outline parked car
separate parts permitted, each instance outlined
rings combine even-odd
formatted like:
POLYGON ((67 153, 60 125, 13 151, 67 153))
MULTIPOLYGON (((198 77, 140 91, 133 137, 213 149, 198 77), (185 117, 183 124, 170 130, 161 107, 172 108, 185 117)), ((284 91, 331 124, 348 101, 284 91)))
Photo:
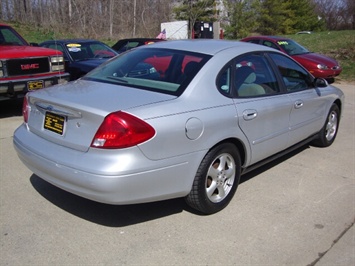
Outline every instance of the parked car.
POLYGON ((322 78, 315 78, 304 68, 284 53, 267 47, 240 42, 217 40, 183 40, 157 43, 129 51, 103 64, 74 83, 29 93, 25 99, 23 108, 24 122, 14 133, 14 145, 19 157, 36 175, 65 190, 95 201, 112 204, 132 204, 183 197, 189 205, 203 213, 210 214, 222 210, 231 200, 237 188, 241 175, 292 150, 308 143, 323 147, 331 145, 336 138, 344 101, 342 91, 330 85, 322 78), (138 65, 144 65, 144 71, 136 71, 138 65))
POLYGON ((69 74, 64 71, 64 62, 62 53, 55 50, 35 47, 30 44, 18 33, 11 26, 0 23, 0 100, 7 100, 19 97, 22 98, 28 91, 40 89, 56 84, 66 83, 69 79, 69 74))
POLYGON ((342 70, 342 68, 336 60, 323 55, 317 53, 311 52, 304 47, 299 44, 295 41, 287 38, 271 36, 253 36, 242 39, 241 41, 263 45, 274 48, 283 52, 287 54, 306 68, 313 76, 327 79, 328 83, 334 83, 334 78, 340 74, 342 70))
POLYGON ((297 32, 296 35, 301 34, 312 34, 312 32, 310 31, 299 31, 301 32, 297 32))
POLYGON ((112 50, 113 49, 119 53, 121 53, 129 50, 136 47, 144 45, 151 44, 158 42, 165 41, 164 39, 152 38, 130 38, 126 39, 122 39, 120 40, 112 46, 112 50))
POLYGON ((58 50, 62 52, 64 56, 65 62, 66 71, 70 73, 70 80, 75 80, 81 77, 104 62, 113 57, 119 54, 118 53, 105 44, 101 42, 96 40, 86 39, 64 39, 62 40, 52 40, 43 42, 39 44, 42 47, 50 48, 58 50))

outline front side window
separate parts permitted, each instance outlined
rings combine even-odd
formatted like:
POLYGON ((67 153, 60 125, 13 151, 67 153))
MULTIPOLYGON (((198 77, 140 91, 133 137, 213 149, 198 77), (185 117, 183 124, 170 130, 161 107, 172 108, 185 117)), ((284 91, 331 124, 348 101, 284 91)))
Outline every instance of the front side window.
POLYGON ((277 66, 282 78, 288 92, 304 90, 309 88, 313 86, 312 83, 312 79, 308 72, 291 59, 281 54, 271 53, 270 52, 270 56, 277 66))
POLYGON ((235 63, 234 84, 238 97, 251 97, 276 94, 280 92, 279 86, 275 76, 267 60, 263 54, 250 54, 236 59, 235 63))
POLYGON ((237 97, 241 98, 248 97, 255 97, 275 95, 281 92, 281 89, 269 61, 265 56, 264 53, 253 53, 245 55, 236 58, 227 64, 218 76, 216 84, 219 91, 228 97, 237 97))
POLYGON ((152 48, 143 48, 141 49, 131 50, 104 64, 85 76, 85 79, 89 79, 97 81, 144 89, 154 91, 175 95, 180 95, 198 72, 211 57, 211 56, 203 54, 186 52, 176 50, 152 48))

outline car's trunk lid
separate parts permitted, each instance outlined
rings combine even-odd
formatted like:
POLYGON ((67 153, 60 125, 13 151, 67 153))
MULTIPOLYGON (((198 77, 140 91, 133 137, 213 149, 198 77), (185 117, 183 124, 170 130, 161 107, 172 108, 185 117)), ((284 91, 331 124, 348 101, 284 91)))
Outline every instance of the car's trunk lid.
POLYGON ((176 98, 175 96, 127 87, 81 80, 75 82, 42 90, 29 94, 29 103, 31 108, 28 121, 28 129, 35 134, 57 144, 81 151, 87 151, 97 130, 106 116, 110 113, 115 111, 124 110, 128 112, 136 107, 169 100, 176 98))

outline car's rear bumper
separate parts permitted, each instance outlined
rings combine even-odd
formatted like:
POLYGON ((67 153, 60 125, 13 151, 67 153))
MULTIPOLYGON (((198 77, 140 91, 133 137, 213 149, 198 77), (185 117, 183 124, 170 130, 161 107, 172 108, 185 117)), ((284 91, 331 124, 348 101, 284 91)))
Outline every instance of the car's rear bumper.
POLYGON ((14 146, 22 162, 33 172, 40 177, 52 184, 74 194, 99 202, 111 204, 127 204, 148 202, 186 196, 191 189, 199 159, 202 154, 189 154, 183 157, 154 161, 147 159, 139 150, 139 148, 135 148, 136 152, 117 156, 113 152, 111 156, 104 158, 98 158, 96 153, 73 151, 68 152, 68 148, 61 147, 42 139, 28 131, 25 125, 21 125, 15 132, 14 137, 14 146), (87 170, 83 169, 85 161, 88 165, 87 170), (96 155, 96 166, 93 162, 96 155), (39 147, 44 147, 39 153, 39 147), (75 163, 80 167, 74 168, 75 163), (52 153, 57 148, 55 155, 52 153), (113 160, 114 155, 117 159, 113 160), (46 156, 43 155, 47 152, 46 156))

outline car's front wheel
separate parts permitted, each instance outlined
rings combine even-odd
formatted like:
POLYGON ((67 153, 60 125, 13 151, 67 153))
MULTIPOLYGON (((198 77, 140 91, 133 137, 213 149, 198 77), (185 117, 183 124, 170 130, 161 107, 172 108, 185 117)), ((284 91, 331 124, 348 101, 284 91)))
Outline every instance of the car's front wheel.
POLYGON ((336 137, 338 130, 340 115, 339 107, 335 104, 333 104, 329 112, 325 123, 319 134, 318 138, 313 142, 314 145, 320 147, 327 147, 331 145, 334 141, 336 137))
POLYGON ((205 156, 200 165, 196 174, 191 192, 189 194, 185 199, 188 205, 197 210, 205 214, 211 214, 219 211, 226 207, 234 195, 239 183, 241 168, 241 162, 239 153, 235 146, 229 143, 225 143, 211 149, 205 156))

